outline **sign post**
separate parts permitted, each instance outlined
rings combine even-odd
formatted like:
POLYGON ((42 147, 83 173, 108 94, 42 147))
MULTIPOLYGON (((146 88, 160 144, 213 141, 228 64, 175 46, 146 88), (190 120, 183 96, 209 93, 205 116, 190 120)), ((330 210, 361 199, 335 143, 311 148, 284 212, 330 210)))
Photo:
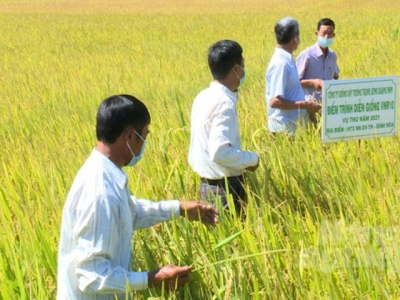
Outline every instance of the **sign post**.
POLYGON ((332 80, 323 82, 322 96, 323 101, 322 110, 322 142, 335 142, 344 140, 361 139, 389 136, 397 135, 398 127, 398 76, 387 76, 374 78, 341 80, 332 80))

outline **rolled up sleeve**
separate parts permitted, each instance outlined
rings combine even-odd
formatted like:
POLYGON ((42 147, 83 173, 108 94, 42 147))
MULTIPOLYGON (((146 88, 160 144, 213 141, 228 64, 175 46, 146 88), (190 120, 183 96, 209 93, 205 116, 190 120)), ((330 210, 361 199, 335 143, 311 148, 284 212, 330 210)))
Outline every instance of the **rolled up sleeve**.
POLYGON ((139 199, 132 195, 131 198, 131 211, 134 222, 133 226, 135 230, 152 226, 156 224, 171 220, 180 216, 179 200, 166 200, 155 202, 145 199, 139 199))

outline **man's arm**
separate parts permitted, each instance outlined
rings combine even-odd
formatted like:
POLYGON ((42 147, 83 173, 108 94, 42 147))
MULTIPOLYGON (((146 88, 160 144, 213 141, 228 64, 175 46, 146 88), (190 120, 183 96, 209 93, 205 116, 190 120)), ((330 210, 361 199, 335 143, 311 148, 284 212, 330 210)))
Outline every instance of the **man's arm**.
MULTIPOLYGON (((87 213, 75 226, 74 230, 78 241, 77 245, 78 261, 75 271, 78 280, 79 288, 82 292, 90 294, 107 294, 122 293, 127 290, 141 290, 151 287, 164 285, 168 289, 177 288, 189 280, 189 274, 193 268, 190 266, 179 267, 172 264, 150 272, 137 272, 127 271, 123 266, 113 266, 110 259, 116 255, 121 239, 131 239, 131 237, 122 237, 118 226, 118 222, 121 213, 118 199, 112 200, 95 200, 87 213)), ((138 200, 136 204, 137 208, 144 205, 148 215, 145 219, 148 225, 150 219, 154 218, 153 224, 161 220, 160 215, 164 219, 171 219, 174 214, 185 216, 190 220, 198 220, 208 225, 215 225, 218 221, 217 215, 219 212, 212 206, 202 202, 194 201, 180 202, 176 200, 156 202, 145 200, 138 200), (152 214, 158 209, 160 214, 152 214)))
POLYGON ((340 69, 337 63, 337 58, 336 53, 334 53, 335 67, 335 69, 333 77, 334 80, 338 80, 339 78, 340 69))
POLYGON ((244 150, 235 146, 235 141, 240 134, 238 133, 239 129, 236 108, 234 105, 227 105, 221 104, 213 113, 214 117, 212 120, 210 133, 208 143, 209 155, 214 162, 222 166, 237 170, 243 170, 249 167, 256 166, 258 165, 259 158, 257 153, 244 150))
POLYGON ((321 105, 314 101, 307 101, 303 100, 293 101, 287 100, 280 96, 277 96, 270 99, 270 105, 272 108, 287 109, 305 109, 310 113, 314 113, 320 110, 321 109, 321 105))
POLYGON ((319 90, 323 88, 322 87, 323 81, 321 79, 317 78, 313 79, 301 79, 300 82, 303 88, 311 87, 315 89, 315 90, 319 90))
POLYGON ((130 205, 132 216, 134 230, 145 228, 164 222, 168 221, 174 218, 178 218, 180 215, 179 200, 165 200, 156 202, 145 199, 139 199, 132 195, 130 196, 131 200, 130 205))
MULTIPOLYGON (((164 286, 166 289, 173 290, 178 288, 190 280, 190 273, 194 266, 175 266, 170 264, 159 269, 148 273, 148 287, 164 286)), ((185 217, 189 220, 194 221, 192 220, 200 221, 206 225, 215 225, 219 222, 217 216, 220 212, 214 207, 206 203, 198 201, 179 201, 179 211, 180 215, 185 217)))
POLYGON ((211 205, 205 203, 200 201, 188 201, 166 200, 155 202, 144 199, 137 199, 132 194, 131 198, 132 202, 132 212, 134 220, 134 230, 147 227, 176 218, 180 216, 186 217, 190 220, 200 221, 206 225, 215 225, 218 221, 217 215, 219 214, 218 210, 211 205))
POLYGON ((133 290, 142 290, 148 287, 146 272, 128 272, 126 267, 113 265, 111 262, 119 252, 118 249, 120 243, 124 238, 130 241, 131 237, 123 237, 119 227, 120 213, 119 199, 108 199, 96 199, 92 201, 86 201, 90 204, 79 213, 73 228, 73 232, 77 239, 76 254, 77 263, 75 269, 79 289, 84 293, 93 294, 105 294, 124 293, 126 289, 133 290))

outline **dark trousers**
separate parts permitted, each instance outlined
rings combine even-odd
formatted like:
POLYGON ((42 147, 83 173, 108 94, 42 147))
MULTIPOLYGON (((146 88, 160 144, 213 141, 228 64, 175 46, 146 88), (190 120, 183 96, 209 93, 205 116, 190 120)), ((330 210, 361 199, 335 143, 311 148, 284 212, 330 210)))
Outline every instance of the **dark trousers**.
POLYGON ((228 187, 228 192, 232 197, 236 212, 236 213, 241 214, 243 209, 243 205, 246 200, 246 193, 244 187, 244 180, 243 176, 237 176, 233 177, 226 177, 227 182, 226 183, 225 178, 217 180, 212 180, 204 178, 201 178, 200 191, 200 196, 202 200, 213 203, 214 206, 216 206, 215 200, 218 195, 220 197, 222 206, 226 209, 232 209, 229 207, 226 188, 228 187))

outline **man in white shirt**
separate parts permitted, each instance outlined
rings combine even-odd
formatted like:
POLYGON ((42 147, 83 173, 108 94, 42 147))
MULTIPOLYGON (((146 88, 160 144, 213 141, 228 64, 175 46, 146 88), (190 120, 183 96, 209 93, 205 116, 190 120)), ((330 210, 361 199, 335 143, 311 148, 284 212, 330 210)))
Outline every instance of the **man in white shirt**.
POLYGON ((293 53, 297 48, 300 42, 300 33, 298 21, 290 17, 285 17, 277 22, 274 29, 277 42, 277 46, 268 66, 266 73, 266 100, 268 111, 268 129, 275 134, 281 132, 291 135, 295 134, 298 125, 308 126, 309 113, 314 120, 312 115, 322 107, 314 101, 306 101, 304 95, 295 63, 293 59, 293 53))
POLYGON ((58 267, 58 283, 57 300, 86 299, 125 299, 125 291, 140 290, 163 285, 167 288, 177 288, 188 281, 192 267, 168 265, 150 272, 137 272, 130 270, 133 231, 153 225, 183 215, 190 220, 200 220, 204 223, 214 225, 218 220, 216 216, 219 212, 210 205, 196 201, 181 202, 177 200, 154 202, 142 199, 138 199, 130 194, 127 176, 122 167, 135 165, 140 159, 144 151, 150 123, 150 115, 145 105, 133 96, 127 95, 115 95, 104 100, 98 109, 96 129, 98 144, 79 171, 70 190, 64 207, 59 248, 58 267))
POLYGON ((201 177, 200 194, 202 199, 215 199, 216 194, 220 196, 223 207, 228 208, 227 192, 232 195, 236 211, 240 214, 246 195, 243 185, 243 176, 244 170, 254 171, 258 168, 259 160, 257 153, 243 150, 241 145, 237 110, 238 88, 245 78, 245 69, 241 46, 235 41, 223 40, 214 44, 209 48, 208 63, 214 80, 211 83, 209 87, 198 94, 193 104, 191 118, 191 136, 189 154, 189 162, 193 170, 201 177))

